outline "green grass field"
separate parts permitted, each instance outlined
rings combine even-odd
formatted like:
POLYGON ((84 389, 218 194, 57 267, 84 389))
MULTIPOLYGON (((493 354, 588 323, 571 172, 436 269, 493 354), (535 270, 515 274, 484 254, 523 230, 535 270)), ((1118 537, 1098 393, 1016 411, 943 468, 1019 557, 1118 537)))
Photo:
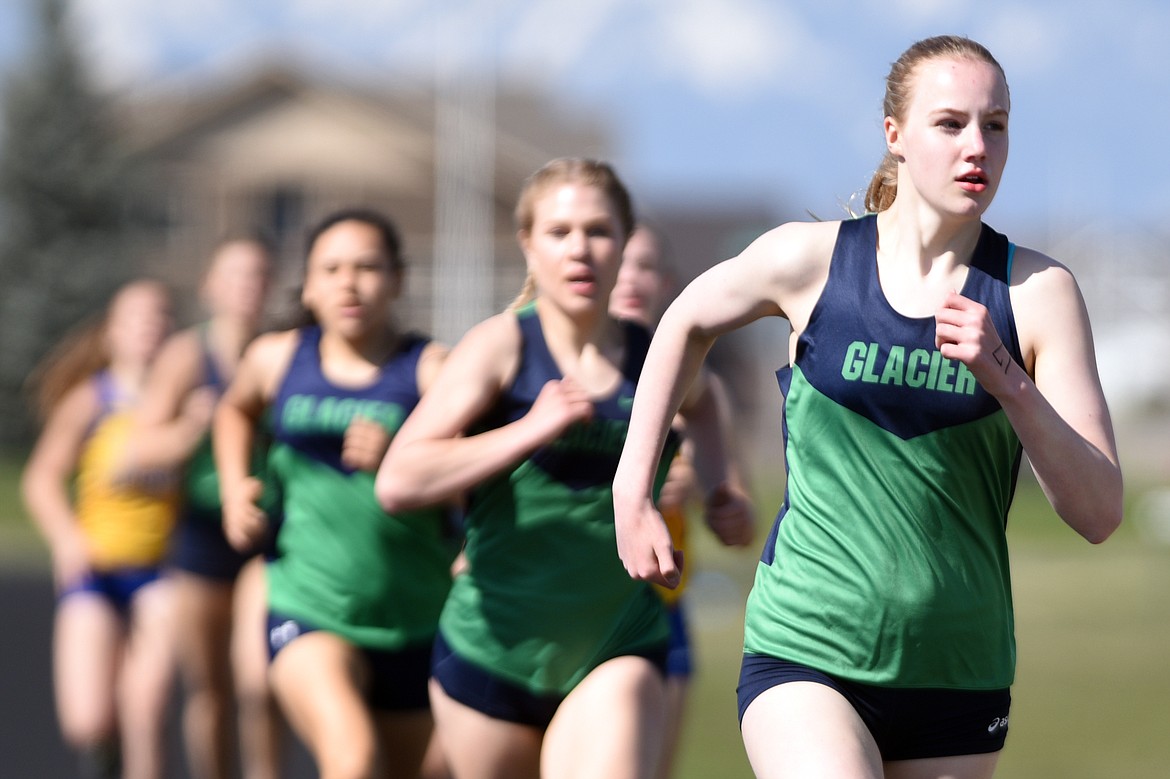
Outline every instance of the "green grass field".
MULTIPOLYGON (((1090 546, 1059 520, 1033 482, 1023 480, 1009 522, 1017 623, 1018 672, 1013 694, 1010 735, 996 779, 1156 779, 1170 774, 1170 547, 1145 540, 1132 518, 1104 545, 1090 546)), ((750 584, 756 554, 733 553, 717 548, 697 532, 694 624, 701 667, 688 716, 679 779, 748 779, 752 776, 739 740, 735 719, 735 689, 740 654, 742 603, 750 584)))
MULTIPOLYGON (((997 779, 1157 779, 1170 775, 1170 557, 1170 546, 1147 540, 1132 518, 1105 544, 1094 547, 1083 541, 1059 521, 1033 483, 1024 480, 1013 510, 1009 531, 1013 558, 1019 662, 1008 743, 997 779)), ((740 654, 742 611, 757 552, 733 552, 716 547, 702 530, 695 530, 691 599, 699 668, 690 702, 678 779, 751 779, 736 727, 734 692, 740 654)), ((19 462, 11 457, 0 459, 0 566, 45 566, 45 552, 21 512, 16 484, 19 462)), ((776 504, 761 498, 762 525, 776 504)), ((1140 491, 1130 486, 1132 504, 1140 491)))

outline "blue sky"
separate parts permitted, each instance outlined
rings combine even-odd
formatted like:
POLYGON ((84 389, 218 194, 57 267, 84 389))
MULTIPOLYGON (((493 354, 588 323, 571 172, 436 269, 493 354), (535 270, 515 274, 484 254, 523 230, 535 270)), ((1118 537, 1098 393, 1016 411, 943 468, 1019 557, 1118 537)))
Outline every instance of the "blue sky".
MULTIPOLYGON (((614 161, 638 196, 650 202, 696 198, 728 208, 760 203, 785 217, 840 215, 840 204, 865 185, 882 152, 880 104, 888 64, 914 39, 944 32, 967 35, 989 46, 1007 70, 1013 98, 1011 162, 988 221, 1022 241, 1043 240, 1071 226, 1158 227, 1170 208, 1168 142, 1170 131, 1170 5, 1161 0, 1020 0, 817 0, 442 0, 74 0, 70 5, 94 73, 104 85, 126 89, 166 77, 192 78, 232 72, 251 59, 289 50, 324 68, 384 73, 386 79, 422 80, 434 74, 437 51, 471 73, 495 72, 497 79, 527 83, 578 115, 599 116, 613 128, 614 161)), ((10 66, 20 50, 20 4, 5 2, 0 10, 0 67, 10 66)))
MULTIPOLYGON (((1157 360, 1135 365, 1127 356, 1135 349, 1165 349, 1170 330, 1149 318, 1163 316, 1170 279, 1164 259, 1165 216, 1170 213, 1170 2, 1156 0, 597 0, 69 0, 93 75, 105 87, 125 89, 241 73, 248 63, 291 52, 310 68, 416 84, 433 78, 439 57, 470 74, 494 73, 496 79, 541 90, 571 115, 599 118, 612 129, 612 159, 642 205, 652 213, 669 202, 690 201, 707 208, 772 212, 777 219, 839 216, 851 195, 864 188, 883 151, 880 106, 888 66, 913 40, 941 33, 967 35, 987 45, 1006 68, 1012 94, 1011 157, 998 197, 985 219, 1019 243, 1034 246, 1075 267, 1095 317, 1102 374, 1115 401, 1131 390, 1161 395, 1167 380, 1157 360)), ((20 57, 29 0, 0 2, 0 75, 20 57)))

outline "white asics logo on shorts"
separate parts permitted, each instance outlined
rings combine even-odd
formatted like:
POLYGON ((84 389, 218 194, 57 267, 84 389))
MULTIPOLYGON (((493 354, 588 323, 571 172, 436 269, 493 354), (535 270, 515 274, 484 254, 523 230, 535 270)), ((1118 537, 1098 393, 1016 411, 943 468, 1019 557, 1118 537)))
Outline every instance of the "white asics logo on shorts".
POLYGON ((271 628, 269 632, 269 638, 270 646, 274 649, 281 649, 300 634, 300 627, 294 620, 286 620, 280 624, 271 628))

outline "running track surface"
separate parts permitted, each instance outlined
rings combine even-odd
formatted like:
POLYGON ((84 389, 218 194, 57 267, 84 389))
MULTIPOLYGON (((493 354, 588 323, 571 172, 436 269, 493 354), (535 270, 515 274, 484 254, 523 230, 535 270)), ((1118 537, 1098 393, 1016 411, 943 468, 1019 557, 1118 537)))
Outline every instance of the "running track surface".
MULTIPOLYGON (((72 779, 76 776, 74 761, 61 740, 54 713, 51 671, 51 638, 54 601, 51 580, 47 572, 18 570, 0 563, 0 779, 72 779)), ((178 700, 172 707, 169 725, 168 779, 190 779, 183 764, 178 733, 178 700)), ((285 779, 312 779, 315 773, 303 749, 291 737, 285 779)))

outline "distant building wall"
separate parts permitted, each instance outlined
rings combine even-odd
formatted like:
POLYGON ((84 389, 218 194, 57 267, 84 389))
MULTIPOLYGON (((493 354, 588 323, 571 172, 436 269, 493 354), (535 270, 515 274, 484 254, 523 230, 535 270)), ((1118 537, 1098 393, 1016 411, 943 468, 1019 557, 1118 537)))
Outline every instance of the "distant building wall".
MULTIPOLYGON (((398 93, 347 84, 313 82, 288 68, 264 69, 229 84, 202 84, 195 88, 141 96, 126 102, 127 130, 150 182, 154 226, 140 238, 139 251, 147 268, 166 277, 184 293, 194 292, 211 248, 222 235, 258 227, 276 240, 281 267, 274 299, 276 320, 295 309, 307 228, 333 209, 354 206, 370 207, 388 213, 402 233, 408 271, 406 293, 395 309, 402 324, 428 331, 443 330, 450 341, 467 327, 462 321, 456 331, 436 320, 435 291, 455 287, 461 269, 450 265, 448 279, 434 279, 436 247, 436 168, 438 161, 433 95, 407 90, 398 93)), ((488 232, 486 283, 478 309, 491 314, 513 298, 523 282, 524 269, 512 222, 512 208, 524 178, 549 159, 581 149, 604 149, 604 134, 588 122, 563 123, 531 96, 502 93, 500 112, 519 128, 494 127, 485 135, 494 145, 483 226, 488 232)), ((187 319, 199 316, 196 295, 185 294, 187 319)), ((482 283, 463 293, 474 295, 482 283)))

